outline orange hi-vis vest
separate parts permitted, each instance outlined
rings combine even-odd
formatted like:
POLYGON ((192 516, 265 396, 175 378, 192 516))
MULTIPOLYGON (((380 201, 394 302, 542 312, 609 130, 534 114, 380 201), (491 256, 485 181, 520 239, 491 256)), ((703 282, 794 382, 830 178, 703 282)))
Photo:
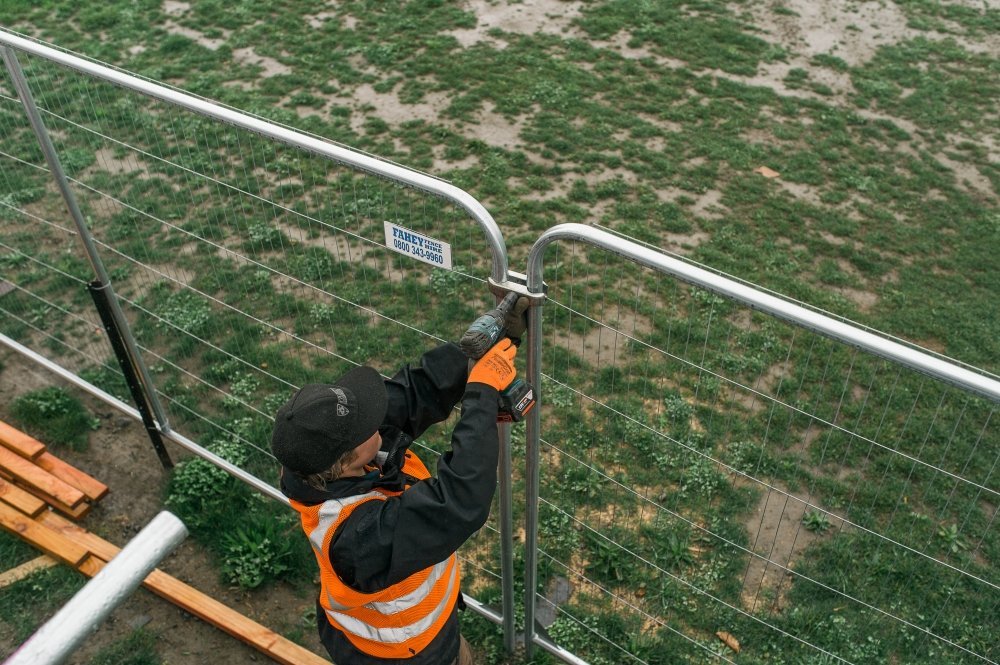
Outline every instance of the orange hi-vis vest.
MULTIPOLYGON (((291 504, 300 514, 302 526, 310 541, 319 566, 321 579, 320 602, 330 623, 344 634, 359 651, 378 658, 404 659, 414 656, 426 647, 444 627, 457 601, 459 592, 459 567, 456 554, 433 566, 422 570, 391 586, 375 593, 363 593, 344 584, 333 569, 329 557, 331 541, 339 526, 359 506, 367 501, 383 500, 401 493, 377 489, 364 494, 333 500, 310 506, 292 500, 291 504)), ((407 452, 402 472, 418 479, 429 478, 430 474, 414 453, 407 452)))

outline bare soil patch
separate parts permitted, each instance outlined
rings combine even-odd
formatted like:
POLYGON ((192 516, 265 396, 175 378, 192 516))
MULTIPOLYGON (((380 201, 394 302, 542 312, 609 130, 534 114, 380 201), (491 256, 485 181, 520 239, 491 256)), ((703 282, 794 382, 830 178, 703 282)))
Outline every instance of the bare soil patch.
POLYGON ((565 330, 557 331, 554 335, 557 344, 576 353, 586 362, 596 368, 617 365, 627 360, 631 355, 629 348, 630 341, 641 338, 654 329, 649 319, 633 311, 620 310, 614 328, 603 324, 594 326, 586 335, 565 330))
POLYGON ((211 50, 218 50, 221 46, 225 44, 229 37, 229 31, 222 30, 224 36, 217 38, 209 37, 197 30, 185 27, 171 20, 168 20, 162 25, 169 33, 184 36, 211 50))
POLYGON ((787 0, 781 3, 790 12, 777 14, 774 3, 758 3, 751 6, 751 12, 755 23, 760 26, 768 37, 789 46, 806 58, 819 54, 830 54, 839 57, 852 66, 860 65, 871 59, 880 46, 900 41, 908 37, 905 15, 897 5, 891 2, 859 2, 855 0, 830 0, 822 2, 807 0, 787 0))
POLYGON ((744 576, 741 597, 744 607, 750 611, 768 610, 781 611, 787 604, 786 595, 794 579, 793 571, 797 561, 811 544, 821 538, 830 537, 843 527, 843 520, 834 516, 828 516, 830 527, 826 535, 811 531, 804 527, 802 521, 807 512, 816 510, 817 503, 811 495, 793 496, 784 489, 777 487, 766 492, 745 522, 745 526, 751 538, 751 550, 759 556, 751 556, 744 576))
POLYGON ((273 58, 257 54, 251 46, 233 50, 233 57, 242 64, 260 66, 262 69, 259 75, 260 78, 267 78, 275 76, 288 74, 293 71, 291 67, 285 65, 273 58))
POLYGON ((476 28, 455 30, 448 33, 455 37, 463 47, 469 47, 481 42, 486 42, 501 49, 507 46, 505 42, 488 34, 491 30, 519 34, 546 34, 563 35, 571 32, 570 22, 579 15, 584 2, 576 1, 543 0, 521 3, 498 2, 489 0, 468 0, 464 5, 464 9, 475 14, 477 18, 476 28))

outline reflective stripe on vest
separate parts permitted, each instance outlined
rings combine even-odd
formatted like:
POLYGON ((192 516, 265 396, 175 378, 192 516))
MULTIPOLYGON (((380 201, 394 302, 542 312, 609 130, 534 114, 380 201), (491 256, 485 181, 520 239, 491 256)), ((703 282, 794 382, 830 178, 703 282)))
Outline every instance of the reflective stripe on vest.
MULTIPOLYGON (((326 612, 346 633, 361 638, 382 643, 399 644, 415 638, 429 630, 440 620, 442 615, 446 610, 450 612, 450 604, 445 602, 438 602, 430 613, 414 622, 403 626, 377 628, 371 624, 345 613, 330 611, 326 612)), ((458 566, 451 564, 446 594, 442 600, 453 597, 457 591, 458 585, 458 566)))
MULTIPOLYGON (((387 588, 374 593, 363 593, 349 587, 340 580, 329 561, 330 544, 337 529, 361 504, 374 500, 385 500, 396 493, 372 491, 365 494, 328 501, 312 507, 293 501, 292 505, 300 514, 302 526, 308 537, 320 568, 321 586, 320 600, 329 621, 360 651, 380 658, 408 658, 419 652, 436 637, 447 621, 458 599, 459 587, 459 565, 455 554, 433 566, 426 568, 387 588)), ((411 452, 407 461, 415 460, 419 467, 408 463, 410 475, 429 477, 427 470, 411 452)))

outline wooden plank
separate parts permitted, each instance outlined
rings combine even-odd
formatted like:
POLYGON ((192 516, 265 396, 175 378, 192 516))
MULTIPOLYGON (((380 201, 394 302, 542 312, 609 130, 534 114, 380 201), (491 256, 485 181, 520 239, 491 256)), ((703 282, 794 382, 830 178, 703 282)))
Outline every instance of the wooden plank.
POLYGON ((25 485, 38 490, 54 498, 63 504, 71 508, 75 508, 85 499, 85 495, 78 489, 69 485, 38 466, 7 449, 0 446, 0 468, 16 478, 19 484, 25 485))
POLYGON ((43 453, 46 449, 45 445, 27 434, 0 420, 0 444, 27 459, 33 460, 43 453))
POLYGON ((46 509, 46 503, 41 499, 20 488, 13 484, 0 479, 0 500, 10 505, 30 517, 35 517, 46 509))
POLYGON ((74 542, 63 535, 19 512, 5 503, 0 503, 0 526, 19 536, 50 555, 75 567, 79 566, 89 555, 88 549, 74 542))
POLYGON ((54 509, 75 520, 78 520, 90 513, 92 508, 91 504, 84 502, 73 508, 64 505, 50 498, 46 498, 47 503, 54 509))
POLYGON ((0 589, 4 588, 27 577, 36 571, 46 569, 60 563, 48 555, 41 555, 41 556, 21 564, 0 574, 0 589))
POLYGON ((174 578, 156 569, 144 582, 152 591, 262 652, 283 665, 330 665, 328 661, 297 645, 271 630, 255 622, 229 607, 174 578))
POLYGON ((42 502, 44 506, 49 506, 72 518, 77 520, 89 513, 92 506, 85 501, 74 507, 69 507, 57 499, 33 487, 22 487, 15 484, 20 479, 12 474, 0 468, 0 480, 5 480, 14 487, 28 495, 42 502))
POLYGON ((98 557, 91 554, 76 569, 88 577, 92 577, 102 570, 107 563, 98 557))
MULTIPOLYGON (((151 591, 256 649, 283 665, 330 665, 328 661, 296 644, 225 605, 175 578, 157 569, 142 582, 151 591)), ((39 518, 46 526, 84 546, 98 558, 109 561, 117 554, 119 548, 60 516, 48 511, 39 518)))
POLYGON ((34 461, 37 465, 64 482, 80 490, 89 500, 97 502, 110 492, 107 486, 84 472, 48 452, 44 452, 34 461))
POLYGON ((320 656, 313 653, 293 642, 280 636, 268 651, 267 655, 277 662, 290 665, 300 663, 307 665, 330 665, 330 661, 320 656))
POLYGON ((106 561, 113 559, 121 549, 54 512, 48 511, 38 517, 38 522, 48 528, 76 542, 93 554, 106 561))

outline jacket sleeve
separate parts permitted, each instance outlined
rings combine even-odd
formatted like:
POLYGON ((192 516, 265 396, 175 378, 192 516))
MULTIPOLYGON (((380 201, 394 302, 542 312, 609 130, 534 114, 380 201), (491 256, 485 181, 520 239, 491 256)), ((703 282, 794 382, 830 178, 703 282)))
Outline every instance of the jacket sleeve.
POLYGON ((456 344, 446 343, 423 354, 417 367, 405 366, 385 382, 387 393, 387 411, 383 425, 396 427, 416 440, 430 425, 446 420, 463 395, 466 387, 468 360, 456 344))
POLYGON ((424 568, 438 563, 457 550, 468 538, 486 523, 496 485, 499 444, 496 423, 498 393, 493 387, 477 383, 468 385, 462 398, 462 414, 452 434, 451 449, 440 458, 437 465, 437 477, 419 481, 400 495, 384 501, 371 501, 360 506, 343 525, 330 552, 331 561, 338 574, 345 583, 361 591, 371 592, 385 588, 424 568))

